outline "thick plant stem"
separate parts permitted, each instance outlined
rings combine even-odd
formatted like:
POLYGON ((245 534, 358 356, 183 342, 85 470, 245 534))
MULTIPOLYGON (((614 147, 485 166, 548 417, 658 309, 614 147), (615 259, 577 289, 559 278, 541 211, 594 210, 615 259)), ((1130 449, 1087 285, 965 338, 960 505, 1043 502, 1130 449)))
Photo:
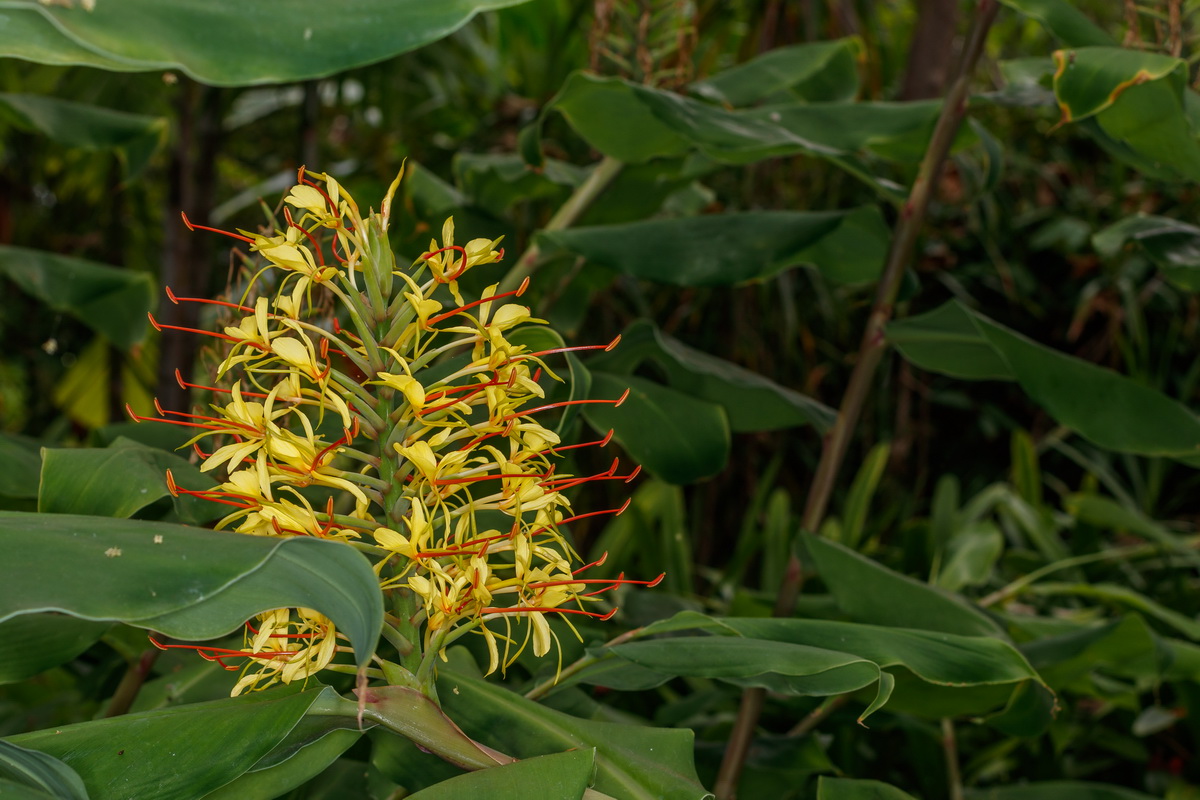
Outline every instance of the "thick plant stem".
MULTIPOLYGON (((959 62, 913 186, 900 211, 872 309, 864 329, 858 356, 834 424, 825 438, 820 459, 805 504, 801 529, 811 532, 819 531, 839 472, 879 364, 886 349, 884 330, 892 316, 895 300, 918 237, 940 172, 966 113, 971 78, 999 8, 997 0, 979 0, 959 62)), ((732 800, 763 704, 764 690, 756 688, 743 693, 742 701, 714 790, 719 800, 732 800)), ((776 616, 792 616, 802 583, 802 565, 794 553, 790 558, 774 611, 776 616)))
MULTIPOLYGON (((571 226, 620 172, 624 165, 621 161, 606 156, 595 167, 589 175, 550 219, 543 230, 549 231, 560 230, 571 226)), ((515 290, 523 280, 534 272, 541 254, 540 249, 536 243, 530 246, 505 276, 497 289, 497 294, 515 290)))

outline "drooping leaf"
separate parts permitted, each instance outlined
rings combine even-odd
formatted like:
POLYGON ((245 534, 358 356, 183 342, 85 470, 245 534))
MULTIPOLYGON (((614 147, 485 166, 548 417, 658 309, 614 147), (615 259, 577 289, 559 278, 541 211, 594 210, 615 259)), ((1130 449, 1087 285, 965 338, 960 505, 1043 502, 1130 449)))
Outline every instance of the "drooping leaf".
POLYGON ((911 362, 922 368, 962 378, 1015 380, 1029 396, 1055 420, 1102 447, 1121 452, 1189 459, 1200 456, 1200 419, 1184 405, 1123 375, 1042 346, 976 313, 954 300, 930 313, 888 325, 887 336, 911 362))
POLYGON ((703 800, 712 796, 699 784, 693 764, 693 731, 687 730, 654 728, 580 719, 542 706, 504 688, 483 681, 444 671, 439 679, 439 693, 445 711, 474 739, 515 757, 528 758, 575 748, 596 750, 596 777, 593 787, 596 791, 629 800, 703 800))
POLYGON ((1086 693, 1094 691, 1091 675, 1097 672, 1135 681, 1136 685, 1148 689, 1161 683, 1170 658, 1170 652, 1163 640, 1151 629, 1140 615, 1135 613, 1101 624, 1081 624, 1072 630, 1021 644, 1020 649, 1047 682, 1057 690, 1074 690, 1086 693))
POLYGON ((863 44, 856 36, 832 41, 807 43, 775 48, 741 64, 691 84, 688 89, 691 93, 709 100, 735 107, 749 106, 761 102, 793 100, 846 102, 854 99, 859 89, 858 59, 862 57, 863 44))
POLYGON ((540 756, 455 777, 409 796, 413 800, 455 800, 466 797, 476 797, 500 800, 528 800, 530 795, 565 800, 577 800, 583 797, 588 788, 594 766, 595 750, 580 749, 571 751, 540 756))
POLYGON ((1000 627, 983 612, 964 599, 895 572, 874 561, 833 542, 808 534, 802 534, 802 541, 816 569, 844 612, 857 621, 879 625, 912 628, 969 636, 995 636, 1000 634, 1000 627))
POLYGON ((137 176, 166 139, 169 121, 165 118, 118 111, 41 95, 0 93, 0 119, 25 131, 40 133, 65 146, 94 150, 112 149, 118 153, 128 174, 137 176))
POLYGON ((190 800, 200 798, 241 776, 283 741, 327 688, 310 691, 274 690, 211 702, 112 718, 12 736, 10 742, 57 757, 80 775, 91 800, 115 800, 119 798, 152 797, 164 800, 190 800))
POLYGON ((118 71, 179 70, 206 84, 226 86, 293 82, 330 75, 410 51, 454 32, 479 12, 517 4, 520 0, 368 0, 338 7, 335 14, 320 0, 295 0, 284 13, 272 6, 219 0, 197 4, 163 3, 152 0, 128 0, 118 3, 97 3, 88 10, 81 4, 47 4, 31 0, 11 0, 5 3, 6 31, 0 55, 53 64, 80 64, 118 71))
POLYGON ((1127 243, 1133 242, 1163 273, 1170 282, 1187 291, 1200 291, 1200 228, 1180 221, 1153 215, 1140 214, 1123 219, 1092 236, 1092 244, 1101 256, 1112 260, 1127 243))
POLYGON ((651 362, 663 372, 668 385, 677 391, 721 405, 725 410, 732 430, 738 432, 773 430, 809 424, 824 432, 832 423, 836 413, 817 401, 782 386, 757 373, 690 347, 663 332, 648 320, 637 320, 622 332, 621 344, 610 352, 595 356, 587 362, 592 368, 612 374, 631 375, 644 363, 651 362))
POLYGON ((625 448, 633 459, 653 475, 667 482, 683 485, 709 477, 723 469, 728 459, 731 433, 724 410, 718 405, 634 376, 592 372, 592 399, 617 399, 628 389, 629 395, 620 407, 598 404, 584 406, 583 415, 598 432, 613 430, 615 439, 625 448))
POLYGON ((1068 0, 1000 0, 1003 4, 1042 23, 1050 32, 1070 47, 1109 46, 1117 44, 1113 38, 1068 0))
MULTIPOLYGON (((120 437, 109 448, 47 448, 43 451, 42 478, 39 495, 39 511, 46 513, 68 513, 127 518, 170 494, 164 475, 169 468, 177 485, 187 490, 200 491, 212 488, 217 483, 186 460, 172 453, 142 445, 120 437)), ((179 520, 188 523, 203 523, 224 515, 228 509, 181 493, 173 501, 179 520)))
POLYGON ((6 740, 0 740, 0 794, 21 800, 25 797, 52 798, 58 800, 88 800, 88 793, 80 776, 66 763, 35 749, 26 749, 6 740))
POLYGON ((0 622, 0 684, 18 682, 75 658, 98 640, 109 627, 109 623, 85 620, 58 614, 43 613, 22 615, 0 622))
POLYGON ((1123 92, 1137 85, 1162 79, 1185 66, 1185 62, 1181 59, 1150 52, 1114 47, 1088 47, 1076 49, 1056 51, 1054 55, 1056 70, 1054 77, 1054 89, 1063 114, 1063 122, 1077 122, 1099 113, 1115 104, 1123 92))
POLYGON ((24 248, 0 245, 0 274, 10 279, 22 290, 54 310, 72 315, 125 351, 143 339, 148 325, 147 314, 153 303, 153 282, 148 274, 112 267, 81 259, 24 248))
POLYGON ((221 532, 168 524, 71 515, 0 512, 0 548, 7 554, 0 569, 4 588, 0 593, 0 621, 24 614, 59 611, 82 619, 119 621, 185 640, 211 639, 229 633, 255 614, 276 608, 309 607, 325 614, 352 643, 359 662, 364 664, 374 651, 384 615, 376 577, 366 558, 345 544, 302 537, 280 539, 221 532))
POLYGON ((538 239, 549 252, 567 251, 624 274, 673 286, 726 286, 767 279, 790 267, 809 263, 834 281, 853 283, 872 280, 878 276, 887 252, 889 234, 878 208, 871 206, 844 212, 752 212, 659 219, 613 225, 571 228, 540 233, 538 239))

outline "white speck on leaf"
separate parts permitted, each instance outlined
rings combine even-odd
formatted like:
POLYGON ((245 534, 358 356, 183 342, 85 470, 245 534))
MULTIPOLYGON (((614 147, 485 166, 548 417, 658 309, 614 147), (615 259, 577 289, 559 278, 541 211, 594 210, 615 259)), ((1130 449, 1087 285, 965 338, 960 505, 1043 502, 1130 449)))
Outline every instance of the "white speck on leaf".
POLYGON ((311 40, 313 33, 313 28, 306 28, 304 32, 304 40, 307 41, 311 40))
POLYGON ((115 547, 109 547, 105 552, 105 556, 112 558, 118 557, 122 555, 122 549, 115 547))
POLYGON ((159 544, 163 543, 163 536, 161 534, 153 536, 153 544, 159 544))

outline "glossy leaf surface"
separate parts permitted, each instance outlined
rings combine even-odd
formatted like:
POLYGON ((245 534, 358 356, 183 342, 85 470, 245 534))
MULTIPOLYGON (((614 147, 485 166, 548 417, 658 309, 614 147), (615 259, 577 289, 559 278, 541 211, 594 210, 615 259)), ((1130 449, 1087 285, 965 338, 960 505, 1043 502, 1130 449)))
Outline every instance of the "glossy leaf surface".
POLYGON ((435 785, 410 796, 412 800, 455 800, 466 797, 477 797, 498 800, 527 800, 531 796, 576 800, 583 797, 588 787, 594 767, 595 751, 587 748, 525 759, 508 765, 495 767, 459 776, 435 785))
POLYGON ((382 60, 414 49, 452 33, 479 12, 513 5, 523 0, 365 0, 336 8, 335 14, 320 0, 295 0, 283 14, 273 6, 218 0, 198 4, 164 3, 153 0, 127 0, 117 3, 98 3, 89 11, 78 5, 50 5, 30 0, 5 0, 6 34, 0 55, 53 64, 80 64, 118 71, 179 70, 204 83, 225 86, 292 82, 319 77, 382 60))
POLYGON ((31 613, 57 611, 85 619, 119 621, 185 640, 211 639, 231 632, 256 613, 277 608, 307 607, 327 615, 352 642, 360 664, 371 656, 382 622, 382 600, 374 573, 364 556, 344 544, 301 537, 274 539, 165 524, 72 515, 0 512, 0 547, 9 554, 3 566, 6 591, 0 595, 0 620, 31 613), (52 565, 58 580, 46 580, 46 568, 52 565))

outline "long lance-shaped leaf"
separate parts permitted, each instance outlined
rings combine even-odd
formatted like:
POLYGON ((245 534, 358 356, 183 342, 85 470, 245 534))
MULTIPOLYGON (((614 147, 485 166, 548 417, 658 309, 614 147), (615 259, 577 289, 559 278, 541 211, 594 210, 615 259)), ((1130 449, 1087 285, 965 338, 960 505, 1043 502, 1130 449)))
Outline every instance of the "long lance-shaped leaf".
POLYGON ((577 800, 586 796, 594 767, 595 751, 582 749, 531 758, 508 765, 493 768, 456 777, 411 795, 411 800, 458 800, 465 797, 479 797, 494 800, 526 800, 531 796, 577 800))
POLYGON ((965 379, 992 379, 1016 381, 1029 396, 1053 418, 1101 447, 1121 452, 1170 457, 1200 464, 1200 419, 1184 405, 1155 390, 1118 373, 1045 347, 971 310, 955 300, 931 312, 887 326, 887 336, 909 361, 925 369, 965 379))
POLYGON ((547 708, 496 685, 444 671, 439 680, 439 695, 444 709, 470 736, 487 745, 520 758, 528 758, 575 748, 596 749, 597 772, 594 787, 599 792, 630 800, 702 800, 712 796, 700 786, 693 764, 693 731, 642 727, 581 719, 547 708))
POLYGON ((284 538, 258 537, 166 524, 81 516, 0 512, 0 548, 6 555, 0 571, 0 621, 25 614, 59 611, 82 619, 123 622, 185 640, 211 639, 231 632, 255 614, 277 608, 306 607, 327 615, 352 644, 359 664, 365 664, 373 653, 383 620, 382 597, 370 562, 348 545, 304 537, 284 538))
POLYGON ((113 267, 81 259, 57 255, 38 250, 0 245, 0 275, 10 279, 22 290, 51 308, 72 315, 119 347, 126 350, 143 339, 148 326, 146 314, 153 306, 153 282, 148 274, 113 267))
POLYGON ((226 86, 292 82, 325 76, 395 56, 447 36, 482 11, 516 5, 524 0, 362 0, 332 7, 321 0, 291 0, 285 11, 271 4, 247 3, 236 0, 208 0, 202 3, 166 3, 155 0, 123 0, 119 2, 45 4, 36 0, 0 0, 5 17, 5 30, 0 55, 53 64, 80 64, 118 71, 179 70, 206 84, 226 86))
POLYGON ((279 746, 324 694, 334 694, 330 688, 299 692, 288 688, 250 694, 246 696, 118 717, 18 735, 10 738, 13 743, 58 758, 80 775, 91 800, 116 800, 120 798, 155 798, 159 800, 192 800, 206 795, 243 775, 279 746))

